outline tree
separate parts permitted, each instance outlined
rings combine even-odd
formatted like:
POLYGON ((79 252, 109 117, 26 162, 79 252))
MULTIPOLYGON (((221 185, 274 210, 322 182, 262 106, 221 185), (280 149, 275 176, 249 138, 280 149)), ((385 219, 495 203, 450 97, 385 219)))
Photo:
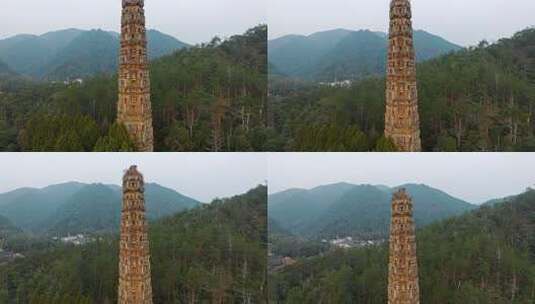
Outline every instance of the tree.
POLYGON ((135 147, 129 136, 128 132, 123 124, 114 123, 110 128, 107 135, 100 138, 95 145, 94 152, 130 152, 135 151, 135 147))

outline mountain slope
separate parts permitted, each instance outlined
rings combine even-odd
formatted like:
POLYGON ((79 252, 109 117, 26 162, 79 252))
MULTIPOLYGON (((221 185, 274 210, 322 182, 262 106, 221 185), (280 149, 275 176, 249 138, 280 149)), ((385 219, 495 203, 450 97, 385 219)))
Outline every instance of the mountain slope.
MULTIPOLYGON (((9 219, 5 217, 0 215, 0 237, 12 231, 17 231, 19 230, 9 219)), ((0 250, 1 248, 1 243, 0 245, 0 250)))
MULTIPOLYGON (((354 31, 340 29, 317 33, 307 36, 289 35, 269 41, 269 61, 273 66, 273 70, 283 75, 317 81, 330 81, 348 79, 356 79, 369 75, 380 75, 385 73, 388 38, 386 33, 374 32, 366 30, 354 31)), ((422 61, 437 57, 462 48, 438 36, 420 30, 414 32, 414 41, 418 61, 422 61)))
POLYGON ((43 68, 40 76, 50 79, 84 78, 91 75, 110 72, 114 72, 117 65, 118 47, 118 40, 105 31, 99 30, 91 30, 80 34, 67 45, 58 51, 55 55, 43 68))
MULTIPOLYGON (((119 224, 122 192, 120 187, 113 185, 70 183, 51 186, 41 189, 24 188, 0 195, 0 215, 4 215, 20 228, 38 233, 47 233, 63 235, 87 232, 107 232, 117 230, 119 224)), ((198 206, 200 203, 173 190, 156 184, 148 183, 145 188, 145 193, 147 216, 149 220, 153 220, 180 212, 198 206)))
MULTIPOLYGON (((98 184, 86 186, 69 198, 47 221, 48 228, 47 233, 53 234, 64 235, 82 233, 93 233, 118 231, 119 226, 122 200, 121 188, 113 186, 98 184)), ((191 198, 184 196, 173 190, 153 183, 145 184, 145 203, 147 219, 154 220, 199 206, 199 202, 191 198)))
MULTIPOLYGON (((149 223, 149 230, 153 295, 154 303, 258 303, 266 303, 267 291, 266 265, 267 261, 266 249, 266 211, 267 187, 260 186, 242 195, 215 201, 210 204, 149 223), (175 292, 179 290, 188 292, 175 292)), ((118 236, 103 236, 94 242, 79 247, 59 245, 39 251, 22 252, 30 258, 17 260, 9 265, 0 265, 0 297, 7 303, 33 303, 32 298, 41 303, 117 303, 118 253, 118 236)), ((103 185, 92 185, 105 192, 103 185)))
POLYGON ((295 232, 306 230, 311 221, 319 217, 348 190, 353 187, 353 185, 342 183, 323 186, 320 186, 310 190, 291 190, 270 195, 269 200, 268 209, 270 218, 273 218, 283 229, 295 232))
MULTIPOLYGON (((270 195, 269 202, 270 217, 274 219, 282 228, 299 235, 314 239, 349 235, 367 237, 383 237, 388 231, 390 220, 390 209, 392 193, 399 187, 391 188, 383 186, 340 184, 320 187, 308 191, 303 190, 291 195, 287 193, 270 195), (271 197, 275 197, 274 202, 271 197)), ((477 207, 438 190, 425 185, 407 184, 400 187, 406 188, 413 199, 415 220, 418 226, 423 226, 442 219, 461 214, 477 207)))
POLYGON ((0 60, 0 77, 5 76, 15 75, 14 74, 14 73, 9 67, 6 63, 0 60))
MULTIPOLYGON (((19 35, 9 38, 0 41, 0 59, 9 65, 12 70, 20 74, 40 79, 63 80, 86 77, 100 73, 112 73, 116 71, 120 37, 118 33, 99 30, 91 30, 87 31, 75 29, 68 29, 43 34, 39 36, 31 35, 19 35)), ((190 46, 172 37, 155 30, 147 30, 147 36, 149 57, 153 59, 169 54, 175 51, 190 46)))
POLYGON ((38 229, 48 217, 49 217, 71 196, 84 186, 78 183, 64 183, 43 188, 44 189, 25 188, 16 190, 6 193, 0 195, 0 214, 8 218, 18 227, 29 230, 38 229))
POLYGON ((63 235, 94 232, 105 232, 115 230, 119 226, 121 209, 121 197, 119 192, 115 191, 109 187, 101 184, 87 185, 70 197, 56 212, 48 221, 48 226, 47 233, 54 234, 63 235))
MULTIPOLYGON (((491 207, 484 207, 461 216, 451 218, 418 230, 416 235, 421 297, 421 303, 497 303, 501 304, 518 303, 533 303, 535 296, 533 292, 535 284, 535 190, 530 190, 511 201, 491 207)), ((387 299, 388 244, 367 248, 333 251, 318 257, 303 259, 270 277, 271 287, 270 301, 280 303, 317 303, 328 299, 334 303, 385 303, 387 299)))
POLYGON ((160 32, 156 30, 151 29, 147 31, 148 50, 148 54, 150 59, 154 59, 168 55, 172 53, 177 50, 189 47, 191 46, 171 36, 160 32))

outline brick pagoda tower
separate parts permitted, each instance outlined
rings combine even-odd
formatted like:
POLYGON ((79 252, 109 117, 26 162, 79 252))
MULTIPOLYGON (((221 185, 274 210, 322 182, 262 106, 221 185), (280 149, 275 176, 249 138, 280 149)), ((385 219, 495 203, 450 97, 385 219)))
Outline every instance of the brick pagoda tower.
POLYGON ((416 72, 415 53, 413 43, 412 19, 410 0, 392 0, 390 6, 390 18, 389 43, 387 69, 386 100, 385 127, 385 136, 391 139, 399 151, 406 152, 421 152, 420 126, 418 108, 418 100, 416 76, 416 72))
POLYGON ((389 254, 388 296, 388 304, 419 304, 419 288, 418 269, 416 251, 416 244, 414 227, 412 203, 411 199, 404 188, 393 194, 392 205, 392 215, 390 231, 389 254))
POLYGON ((121 216, 120 239, 119 268, 118 304, 152 304, 152 295, 150 261, 148 230, 148 225, 145 217, 144 194, 144 183, 142 174, 138 171, 136 166, 131 166, 125 173, 123 180, 123 199, 121 216))
POLYGON ((147 49, 144 9, 144 0, 122 0, 121 41, 119 67, 119 88, 118 111, 117 121, 125 126, 138 151, 147 152, 153 151, 153 131, 150 92, 150 84, 147 49))

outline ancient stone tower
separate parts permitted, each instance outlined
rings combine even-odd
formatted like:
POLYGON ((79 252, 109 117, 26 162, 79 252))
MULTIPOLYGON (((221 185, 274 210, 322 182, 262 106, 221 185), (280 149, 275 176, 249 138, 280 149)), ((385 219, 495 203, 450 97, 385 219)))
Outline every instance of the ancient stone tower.
POLYGON ((123 178, 123 197, 121 217, 120 238, 119 271, 118 300, 118 304, 152 304, 152 294, 148 229, 148 225, 145 217, 144 194, 144 183, 142 174, 139 173, 136 166, 132 166, 126 172, 123 178))
POLYGON ((389 41, 387 68, 386 101, 385 126, 385 136, 393 141, 399 151, 406 152, 421 152, 420 126, 418 108, 418 100, 416 76, 416 72, 415 53, 413 43, 413 34, 411 18, 411 8, 409 0, 392 0, 390 6, 390 18, 389 41))
POLYGON ((150 83, 148 63, 147 46, 144 10, 144 0, 122 0, 121 41, 119 67, 119 85, 118 116, 117 121, 125 126, 138 151, 149 152, 153 151, 153 135, 152 116, 150 94, 150 83))
POLYGON ((412 202, 404 188, 393 194, 392 205, 392 215, 390 231, 389 254, 388 296, 388 304, 419 304, 419 294, 418 269, 416 251, 416 245, 413 216, 412 202))

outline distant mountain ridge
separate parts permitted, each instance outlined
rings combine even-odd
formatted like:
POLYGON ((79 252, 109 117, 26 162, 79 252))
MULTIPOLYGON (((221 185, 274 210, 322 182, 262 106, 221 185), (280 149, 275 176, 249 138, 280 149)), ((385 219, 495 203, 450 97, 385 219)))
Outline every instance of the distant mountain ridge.
MULTIPOLYGON (((29 188, 23 188, 0 194, 0 215, 5 217, 12 223, 19 228, 37 233, 43 233, 61 235, 88 232, 105 232, 114 231, 119 227, 121 203, 121 188, 115 185, 93 184, 87 184, 71 182, 46 187, 41 189, 29 188)), ((154 183, 146 183, 145 188, 145 196, 148 220, 153 220, 199 206, 200 202, 192 198, 183 195, 173 190, 154 183)))
MULTIPOLYGON (((385 73, 388 41, 387 33, 364 30, 358 30, 336 29, 312 34, 308 36, 298 35, 289 35, 268 41, 269 55, 269 62, 272 68, 271 74, 280 74, 284 76, 319 81, 329 81, 349 79, 356 79, 371 75, 381 75, 385 73)), ((417 60, 422 61, 434 58, 450 52, 460 50, 460 46, 454 44, 440 37, 421 30, 414 31, 414 38, 417 60)))
MULTIPOLYGON (((118 63, 120 34, 115 32, 99 30, 66 29, 47 33, 38 36, 25 34, 17 35, 0 41, 0 60, 7 64, 10 70, 22 75, 38 79, 57 80, 64 80, 87 77, 95 74, 115 72, 118 63)), ((158 58, 190 45, 171 36, 155 30, 147 30, 149 59, 158 58)), ((1 63, 0 64, 0 73, 2 72, 1 63)))
POLYGON ((268 201, 269 216, 279 230, 285 230, 297 235, 309 238, 334 237, 338 235, 369 236, 377 237, 384 236, 388 229, 390 221, 390 210, 392 193, 400 188, 405 188, 413 199, 415 221, 418 226, 423 226, 442 219, 461 214, 477 208, 477 206, 451 196, 444 192, 425 185, 407 184, 392 188, 380 185, 354 185, 346 183, 339 183, 314 188, 309 190, 295 189, 270 195, 268 201))

